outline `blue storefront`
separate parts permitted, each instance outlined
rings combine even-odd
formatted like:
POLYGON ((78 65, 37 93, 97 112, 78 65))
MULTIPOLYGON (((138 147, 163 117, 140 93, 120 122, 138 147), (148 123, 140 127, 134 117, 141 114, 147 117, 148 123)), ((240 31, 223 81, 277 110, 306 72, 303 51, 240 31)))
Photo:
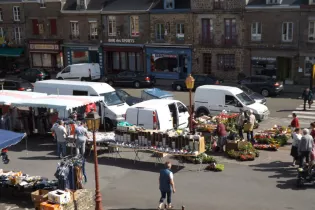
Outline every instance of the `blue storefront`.
POLYGON ((191 46, 162 46, 146 45, 145 50, 146 57, 147 73, 149 73, 160 79, 175 79, 186 78, 188 74, 190 74, 192 70, 192 51, 191 46))
POLYGON ((65 45, 63 46, 64 50, 64 62, 65 66, 73 64, 84 63, 98 63, 100 66, 102 76, 104 74, 103 59, 103 51, 101 47, 99 46, 80 46, 76 45, 76 46, 69 45, 65 45))

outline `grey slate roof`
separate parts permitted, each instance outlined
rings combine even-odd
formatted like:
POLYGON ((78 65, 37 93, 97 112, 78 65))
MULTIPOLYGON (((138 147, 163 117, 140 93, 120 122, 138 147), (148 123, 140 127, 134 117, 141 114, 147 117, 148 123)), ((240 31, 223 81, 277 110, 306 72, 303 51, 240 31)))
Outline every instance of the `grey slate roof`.
MULTIPOLYGON (((278 5, 266 4, 266 0, 249 0, 248 4, 246 5, 249 6, 276 6, 278 5)), ((302 0, 282 0, 281 5, 289 5, 296 6, 300 5, 302 0)))
POLYGON ((154 0, 107 0, 105 3, 102 11, 106 12, 121 11, 145 11, 150 9, 153 4, 154 0))
MULTIPOLYGON (((85 10, 100 10, 98 11, 102 10, 104 4, 106 0, 90 0, 87 6, 87 9, 85 10)), ((77 9, 77 0, 66 0, 66 1, 63 7, 63 10, 70 11, 76 11, 77 9)))
POLYGON ((18 3, 23 1, 21 0, 0 0, 0 4, 3 3, 17 3, 18 1, 18 3))
MULTIPOLYGON (((191 7, 190 0, 175 0, 175 9, 190 9, 191 7)), ((164 0, 160 0, 152 9, 153 10, 160 9, 164 9, 164 0)))

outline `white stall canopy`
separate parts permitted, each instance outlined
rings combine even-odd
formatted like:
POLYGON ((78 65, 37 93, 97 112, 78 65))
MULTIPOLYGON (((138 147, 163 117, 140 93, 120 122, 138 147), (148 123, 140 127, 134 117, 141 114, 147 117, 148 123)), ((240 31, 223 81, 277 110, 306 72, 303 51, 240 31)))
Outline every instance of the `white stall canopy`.
POLYGON ((24 91, 3 90, 0 91, 0 92, 0 105, 10 105, 15 102, 26 101, 36 98, 44 97, 48 95, 45 93, 30 92, 24 91))
POLYGON ((25 101, 22 100, 11 103, 12 106, 26 107, 39 108, 44 108, 55 109, 59 111, 70 110, 74 108, 84 106, 89 104, 92 103, 98 102, 103 100, 103 97, 95 96, 77 96, 57 95, 47 95, 49 96, 38 98, 33 98, 29 100, 25 101))

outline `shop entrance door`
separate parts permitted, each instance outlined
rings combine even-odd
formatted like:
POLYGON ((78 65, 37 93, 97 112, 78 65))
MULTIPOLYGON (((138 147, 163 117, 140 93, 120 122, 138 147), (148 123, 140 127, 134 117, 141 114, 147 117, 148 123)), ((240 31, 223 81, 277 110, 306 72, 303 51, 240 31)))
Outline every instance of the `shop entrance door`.
POLYGON ((277 78, 281 80, 290 79, 291 79, 292 74, 291 70, 291 66, 292 60, 291 58, 281 57, 277 57, 278 70, 277 73, 277 78))
POLYGON ((204 53, 203 56, 203 69, 204 73, 209 74, 211 74, 212 70, 211 71, 212 59, 212 55, 209 53, 204 53))
POLYGON ((186 61, 187 62, 186 60, 187 56, 185 55, 179 55, 179 64, 178 68, 180 69, 179 76, 180 74, 180 78, 186 78, 187 76, 187 65, 186 61))
POLYGON ((96 51, 89 51, 89 57, 90 63, 99 63, 99 61, 98 52, 96 51))

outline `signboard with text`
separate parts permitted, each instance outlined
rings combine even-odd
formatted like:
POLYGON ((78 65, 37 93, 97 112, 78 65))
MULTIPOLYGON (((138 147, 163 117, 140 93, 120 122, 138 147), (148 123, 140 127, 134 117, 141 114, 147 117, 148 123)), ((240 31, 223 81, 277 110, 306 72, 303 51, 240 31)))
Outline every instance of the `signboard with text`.
POLYGON ((108 39, 108 42, 111 43, 127 43, 131 44, 135 43, 135 39, 108 39))

